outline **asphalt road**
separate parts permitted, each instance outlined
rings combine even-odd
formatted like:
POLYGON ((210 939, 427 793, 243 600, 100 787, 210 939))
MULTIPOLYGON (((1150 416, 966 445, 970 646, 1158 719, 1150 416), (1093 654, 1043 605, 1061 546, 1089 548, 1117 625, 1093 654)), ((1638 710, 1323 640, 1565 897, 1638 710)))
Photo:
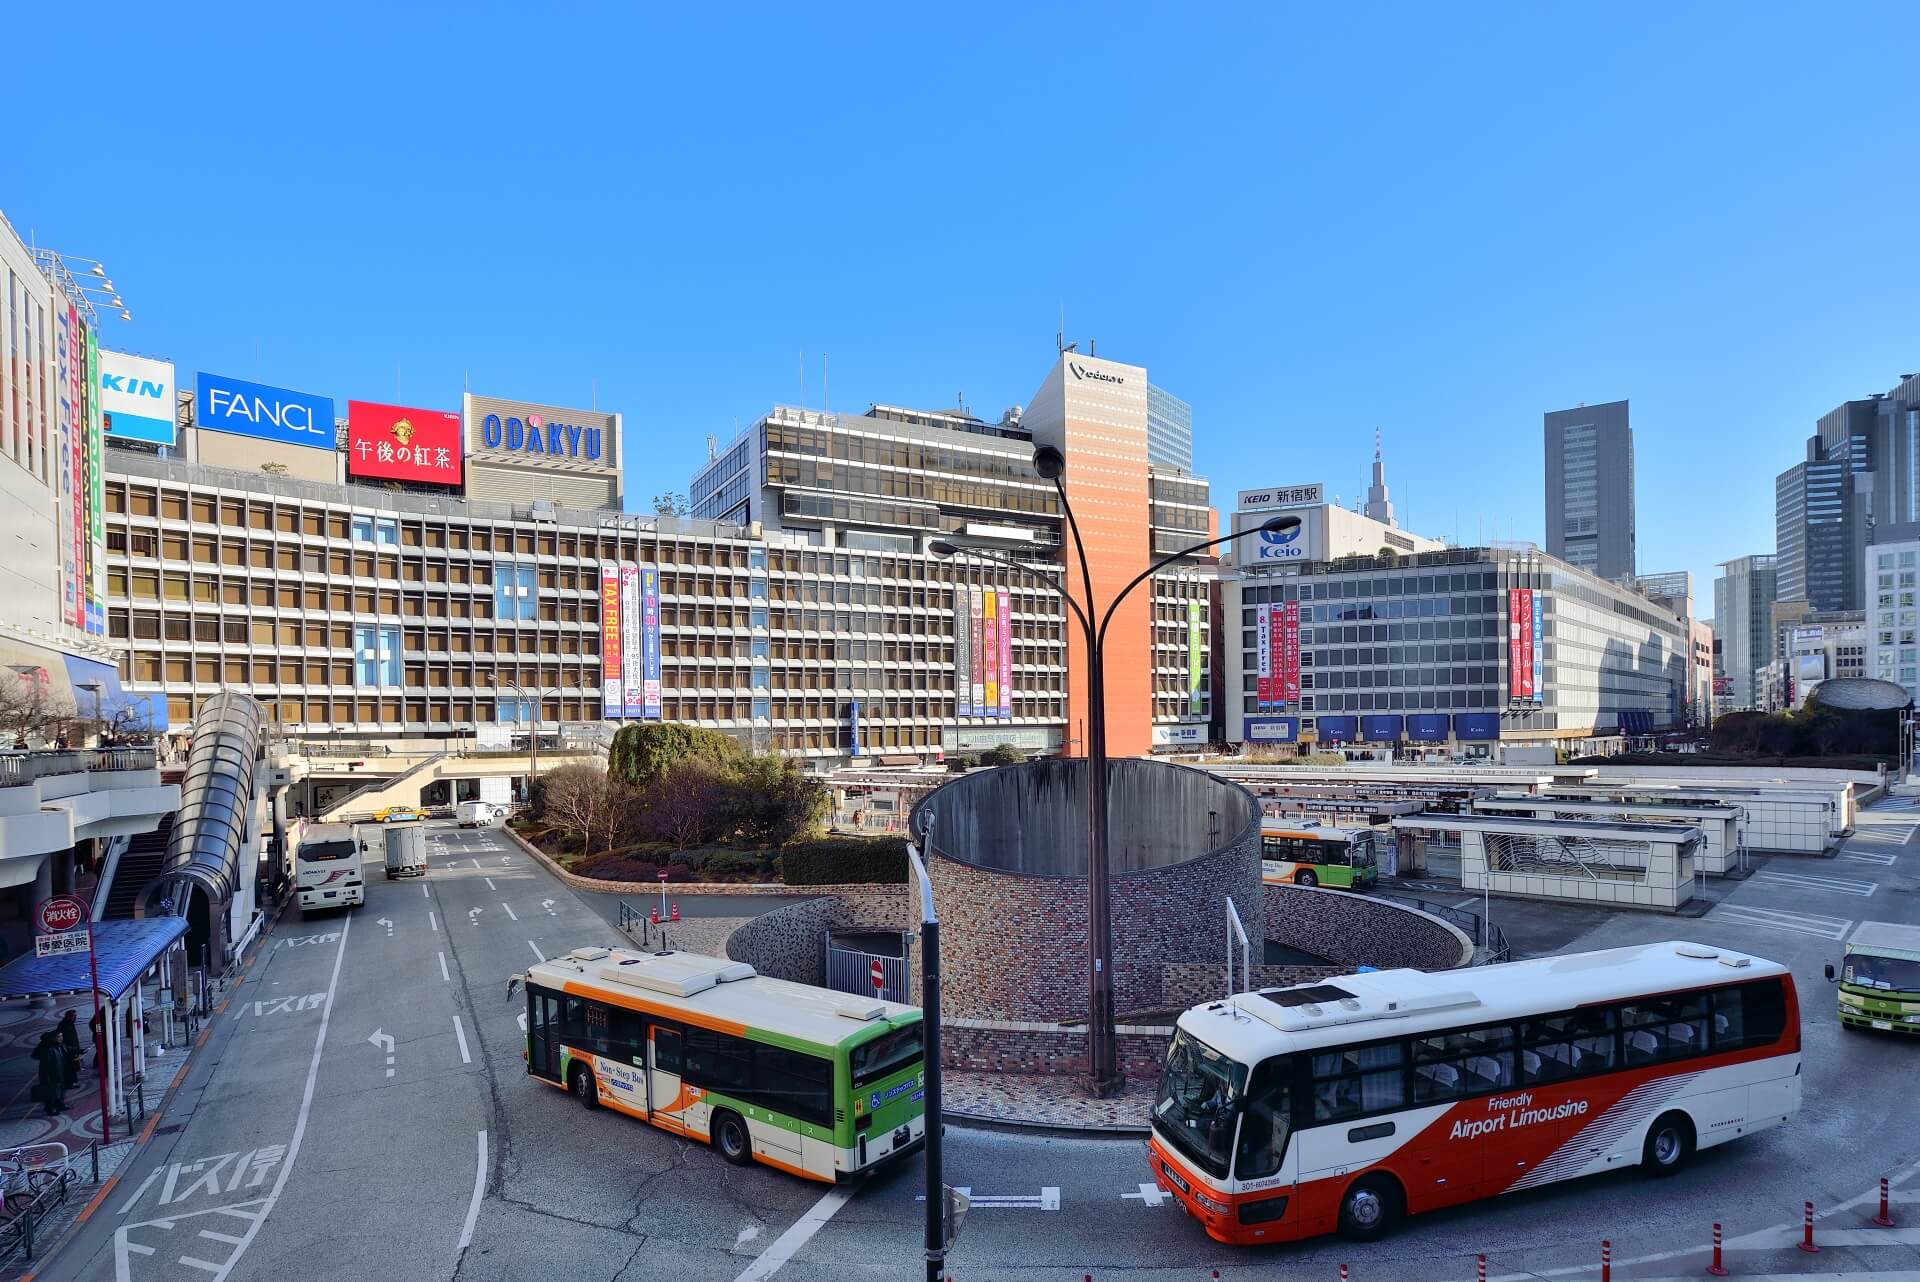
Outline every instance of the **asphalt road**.
MULTIPOLYGON (((861 1185, 835 1191, 760 1168, 733 1169, 702 1147, 606 1112, 591 1113, 523 1074, 519 1000, 506 999, 505 979, 539 955, 617 939, 608 922, 492 830, 435 829, 427 879, 389 882, 375 873, 368 904, 348 915, 286 918, 220 1017, 153 1141, 40 1279, 69 1280, 522 1279, 830 1282, 921 1277, 919 1165, 894 1168, 861 1185)), ((1139 1142, 949 1129, 947 1179, 976 1198, 949 1265, 959 1281, 1078 1282, 1086 1275, 1145 1282, 1336 1276, 1338 1262, 1352 1262, 1355 1282, 1469 1279, 1481 1251, 1494 1277, 1597 1275, 1599 1239, 1611 1238, 1619 1280, 1699 1276, 1711 1223, 1725 1222, 1738 1275, 1920 1278, 1920 1231, 1865 1228, 1876 1179, 1893 1177, 1897 1213, 1920 1225, 1920 1093, 1910 1089, 1920 1045, 1840 1031, 1820 969, 1859 919, 1920 921, 1920 813, 1902 805, 1872 811, 1838 860, 1774 859, 1697 921, 1642 914, 1581 914, 1563 949, 1685 936, 1788 961, 1803 994, 1806 1106, 1794 1124, 1703 1154, 1688 1171, 1656 1184, 1629 1172, 1568 1183, 1414 1220, 1391 1239, 1364 1248, 1331 1239, 1247 1252, 1215 1245, 1149 1184, 1139 1142), (1804 1199, 1821 1208, 1822 1255, 1792 1250, 1804 1199)))

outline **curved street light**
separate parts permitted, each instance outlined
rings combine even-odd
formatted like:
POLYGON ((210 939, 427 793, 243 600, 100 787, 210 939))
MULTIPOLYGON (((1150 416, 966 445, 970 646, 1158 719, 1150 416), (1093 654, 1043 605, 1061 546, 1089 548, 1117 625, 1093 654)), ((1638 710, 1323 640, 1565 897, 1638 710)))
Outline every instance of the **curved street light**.
POLYGON ((1079 558, 1086 603, 1084 610, 1061 580, 997 553, 940 539, 929 544, 929 551, 938 556, 969 555, 1012 567, 1041 583, 1065 599, 1079 623, 1088 656, 1089 718, 1087 752, 1089 764, 1088 841, 1089 1090, 1097 1097, 1112 1096, 1121 1086, 1116 1040, 1111 951, 1110 881, 1108 863, 1107 762, 1105 729, 1104 639, 1114 615, 1132 591, 1160 570, 1186 557, 1257 534, 1280 535, 1300 527, 1298 515, 1278 514, 1258 526, 1206 540, 1157 559, 1118 591, 1094 625, 1095 601, 1086 552, 1063 482, 1065 459, 1053 446, 1040 446, 1032 459, 1039 476, 1054 483, 1079 558))
POLYGON ((501 683, 516 692, 521 703, 530 705, 532 724, 530 739, 530 762, 528 778, 529 795, 533 779, 538 773, 538 751, 540 735, 541 708, 540 701, 549 692, 559 699, 561 691, 557 688, 534 687, 533 698, 528 698, 527 691, 516 682, 508 680, 501 683))

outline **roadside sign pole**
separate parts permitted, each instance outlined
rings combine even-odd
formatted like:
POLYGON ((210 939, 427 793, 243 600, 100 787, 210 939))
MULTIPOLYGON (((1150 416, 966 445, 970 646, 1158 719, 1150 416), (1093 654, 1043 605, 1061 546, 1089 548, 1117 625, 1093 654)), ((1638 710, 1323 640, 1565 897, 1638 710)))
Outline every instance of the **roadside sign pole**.
POLYGON ((89 913, 86 925, 88 942, 90 976, 95 1024, 98 1028, 96 1047, 96 1070, 102 1129, 101 1144, 110 1143, 110 1111, 108 1104, 106 1050, 109 1040, 105 1023, 101 1016, 100 993, 92 918, 89 913))

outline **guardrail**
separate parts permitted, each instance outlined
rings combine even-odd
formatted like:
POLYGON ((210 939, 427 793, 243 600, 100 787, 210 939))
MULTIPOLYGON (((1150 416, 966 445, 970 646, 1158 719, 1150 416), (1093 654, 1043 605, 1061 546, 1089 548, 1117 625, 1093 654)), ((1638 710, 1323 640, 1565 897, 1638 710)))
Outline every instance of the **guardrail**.
POLYGON ((1500 927, 1478 912, 1396 893, 1386 897, 1395 902, 1408 904, 1454 925, 1466 933, 1478 945, 1474 965, 1498 963, 1513 960, 1511 946, 1500 927))
POLYGON ((155 754, 153 748, 119 747, 102 749, 24 750, 0 752, 0 787, 20 786, 44 777, 102 771, 135 771, 156 769, 155 754))

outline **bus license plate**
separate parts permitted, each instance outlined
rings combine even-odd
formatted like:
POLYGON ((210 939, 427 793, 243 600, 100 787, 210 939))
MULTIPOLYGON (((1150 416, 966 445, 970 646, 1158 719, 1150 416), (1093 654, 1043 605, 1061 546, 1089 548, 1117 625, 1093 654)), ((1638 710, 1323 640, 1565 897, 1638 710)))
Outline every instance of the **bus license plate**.
POLYGON ((910 1126, 902 1126, 895 1131, 892 1138, 892 1148, 897 1151, 910 1143, 911 1135, 910 1126))
POLYGON ((1892 1022, 1875 1019, 1870 1021, 1872 1028, 1883 1031, 1891 1031, 1892 1027, 1892 1022))

